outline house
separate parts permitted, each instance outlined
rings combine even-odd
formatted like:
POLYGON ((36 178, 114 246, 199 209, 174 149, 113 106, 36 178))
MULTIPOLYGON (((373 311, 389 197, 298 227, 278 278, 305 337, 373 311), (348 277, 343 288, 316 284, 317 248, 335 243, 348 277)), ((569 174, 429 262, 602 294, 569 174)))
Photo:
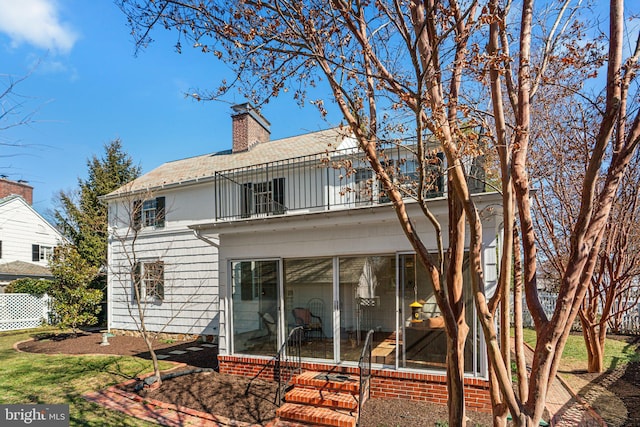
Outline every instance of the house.
MULTIPOLYGON (((107 196, 110 226, 109 255, 109 328, 122 331, 135 329, 139 318, 134 308, 137 293, 145 309, 144 320, 150 329, 178 334, 212 336, 218 340, 220 372, 260 375, 296 325, 303 326, 304 338, 301 354, 305 368, 355 373, 367 331, 374 331, 372 395, 432 400, 446 404, 446 346, 442 320, 428 278, 401 229, 393 209, 353 139, 339 127, 277 140, 269 140, 270 123, 248 104, 234 106, 232 150, 165 163, 107 196)), ((467 321, 470 327, 465 354, 466 389, 470 408, 485 410, 490 408, 485 347, 469 291, 467 297, 467 321)), ((497 253, 501 229, 501 196, 474 182, 475 200, 482 213, 485 281, 491 291, 497 281, 497 253)), ((448 211, 443 182, 444 158, 440 153, 430 156, 432 184, 425 190, 430 209, 447 229, 448 211)), ((400 187, 408 193, 415 191, 416 163, 410 146, 388 146, 386 165, 394 168, 400 187)), ((407 199, 407 207, 429 248, 436 251, 435 233, 415 202, 407 199)), ((482 163, 477 159, 470 159, 476 167, 482 163)), ((470 291, 470 278, 465 284, 470 291)))
POLYGON ((22 181, 14 181, 4 178, 0 178, 0 287, 2 291, 6 285, 13 280, 21 278, 53 279, 48 266, 48 260, 53 252, 53 248, 58 245, 64 240, 63 236, 40 215, 32 208, 33 187, 22 181))

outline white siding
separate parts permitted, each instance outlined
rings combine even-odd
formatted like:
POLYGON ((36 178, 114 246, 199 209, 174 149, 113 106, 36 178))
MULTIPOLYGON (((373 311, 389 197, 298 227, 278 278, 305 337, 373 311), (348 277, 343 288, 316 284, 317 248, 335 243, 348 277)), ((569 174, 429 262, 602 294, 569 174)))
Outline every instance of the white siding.
POLYGON ((187 225, 210 219, 213 212, 213 193, 211 185, 200 185, 172 191, 130 197, 130 199, 110 203, 109 210, 110 219, 109 264, 109 299, 111 303, 109 317, 109 327, 113 329, 137 330, 138 311, 132 295, 133 290, 130 272, 133 266, 133 255, 139 261, 163 260, 164 264, 164 281, 165 296, 162 302, 150 300, 142 304, 146 326, 151 331, 188 334, 217 335, 219 307, 217 249, 197 238, 187 225), (126 223, 130 215, 132 201, 159 196, 164 196, 166 209, 165 226, 161 228, 145 227, 137 233, 130 229, 126 223))
MULTIPOLYGON (((36 244, 42 246, 55 247, 63 241, 63 237, 47 222, 38 214, 21 198, 15 198, 0 205, 0 241, 2 241, 2 255, 0 262, 22 261, 32 263, 32 245, 36 244)), ((35 263, 46 267, 48 263, 44 260, 35 263)))

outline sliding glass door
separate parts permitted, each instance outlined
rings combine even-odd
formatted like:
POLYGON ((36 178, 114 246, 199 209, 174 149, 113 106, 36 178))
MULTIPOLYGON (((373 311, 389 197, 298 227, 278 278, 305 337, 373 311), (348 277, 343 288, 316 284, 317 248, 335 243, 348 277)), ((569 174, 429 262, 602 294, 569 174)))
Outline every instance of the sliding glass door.
POLYGON ((396 267, 395 256, 365 256, 361 257, 339 257, 340 351, 340 359, 344 361, 358 361, 368 331, 373 329, 374 333, 373 339, 375 351, 373 355, 373 363, 380 363, 394 366, 396 353, 395 296, 395 287, 396 267))
POLYGON ((334 356, 333 295, 333 258, 301 258, 299 259, 287 259, 283 261, 284 289, 284 309, 287 332, 300 325, 303 329, 302 357, 334 360, 334 356))
POLYGON ((240 261, 231 263, 232 281, 231 289, 233 312, 233 334, 234 352, 239 353, 261 355, 274 355, 277 350, 278 325, 279 265, 278 260, 266 260, 264 261, 240 261))

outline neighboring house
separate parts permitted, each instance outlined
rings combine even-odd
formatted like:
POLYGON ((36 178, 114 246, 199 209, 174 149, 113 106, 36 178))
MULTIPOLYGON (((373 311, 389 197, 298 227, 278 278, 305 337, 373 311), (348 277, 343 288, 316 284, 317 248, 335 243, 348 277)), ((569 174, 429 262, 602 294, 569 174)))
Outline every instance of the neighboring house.
MULTIPOLYGON (((330 129, 269 142, 269 123, 248 104, 234 106, 232 150, 166 163, 107 196, 110 228, 109 255, 109 328, 119 330, 135 329, 137 319, 133 278, 142 278, 140 290, 145 308, 145 322, 150 329, 183 334, 212 335, 218 338, 220 371, 256 375, 275 353, 293 327, 303 324, 306 336, 301 355, 309 366, 348 371, 355 369, 367 331, 374 330, 374 376, 371 396, 415 397, 415 384, 431 383, 432 394, 420 392, 420 398, 437 401, 446 391, 445 365, 447 353, 443 324, 428 278, 402 230, 393 209, 353 139, 339 129, 330 129), (374 387, 384 379, 386 390, 374 387)), ((465 354, 470 407, 487 410, 489 404, 486 354, 481 329, 477 321, 467 276, 467 321, 470 327, 465 354)), ((491 293, 497 280, 499 238, 501 233, 501 195, 485 192, 481 182, 470 182, 484 224, 483 259, 487 289, 491 293)), ((424 191, 430 208, 447 231, 448 208, 444 190, 444 156, 437 154, 430 156, 432 185, 424 191)), ((389 147, 387 166, 397 168, 399 185, 409 193, 417 175, 411 147, 389 147)), ((437 250, 434 231, 416 203, 407 198, 407 208, 429 249, 437 250)), ((482 159, 470 159, 478 170, 482 159)))
POLYGON ((31 207, 33 188, 24 182, 16 182, 0 177, 0 288, 4 288, 10 281, 20 278, 52 279, 51 273, 48 268, 48 259, 52 255, 54 247, 60 244, 64 240, 63 236, 31 207))

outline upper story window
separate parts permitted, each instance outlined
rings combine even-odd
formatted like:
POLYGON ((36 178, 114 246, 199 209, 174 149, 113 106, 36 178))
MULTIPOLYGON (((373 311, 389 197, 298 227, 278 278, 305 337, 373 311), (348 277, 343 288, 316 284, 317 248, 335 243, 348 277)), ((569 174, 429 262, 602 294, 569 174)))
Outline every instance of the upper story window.
POLYGON ((138 230, 143 227, 158 227, 156 228, 164 227, 165 217, 165 197, 156 197, 158 198, 141 201, 141 200, 133 202, 133 224, 135 229, 138 230))
POLYGON ((272 180, 258 183, 248 183, 244 184, 243 196, 241 202, 242 217, 248 217, 257 214, 267 215, 270 214, 281 214, 285 212, 286 208, 284 204, 285 200, 284 191, 285 178, 277 178, 272 180))
POLYGON ((34 244, 32 246, 32 262, 47 261, 50 259, 53 254, 53 246, 46 246, 34 244))

